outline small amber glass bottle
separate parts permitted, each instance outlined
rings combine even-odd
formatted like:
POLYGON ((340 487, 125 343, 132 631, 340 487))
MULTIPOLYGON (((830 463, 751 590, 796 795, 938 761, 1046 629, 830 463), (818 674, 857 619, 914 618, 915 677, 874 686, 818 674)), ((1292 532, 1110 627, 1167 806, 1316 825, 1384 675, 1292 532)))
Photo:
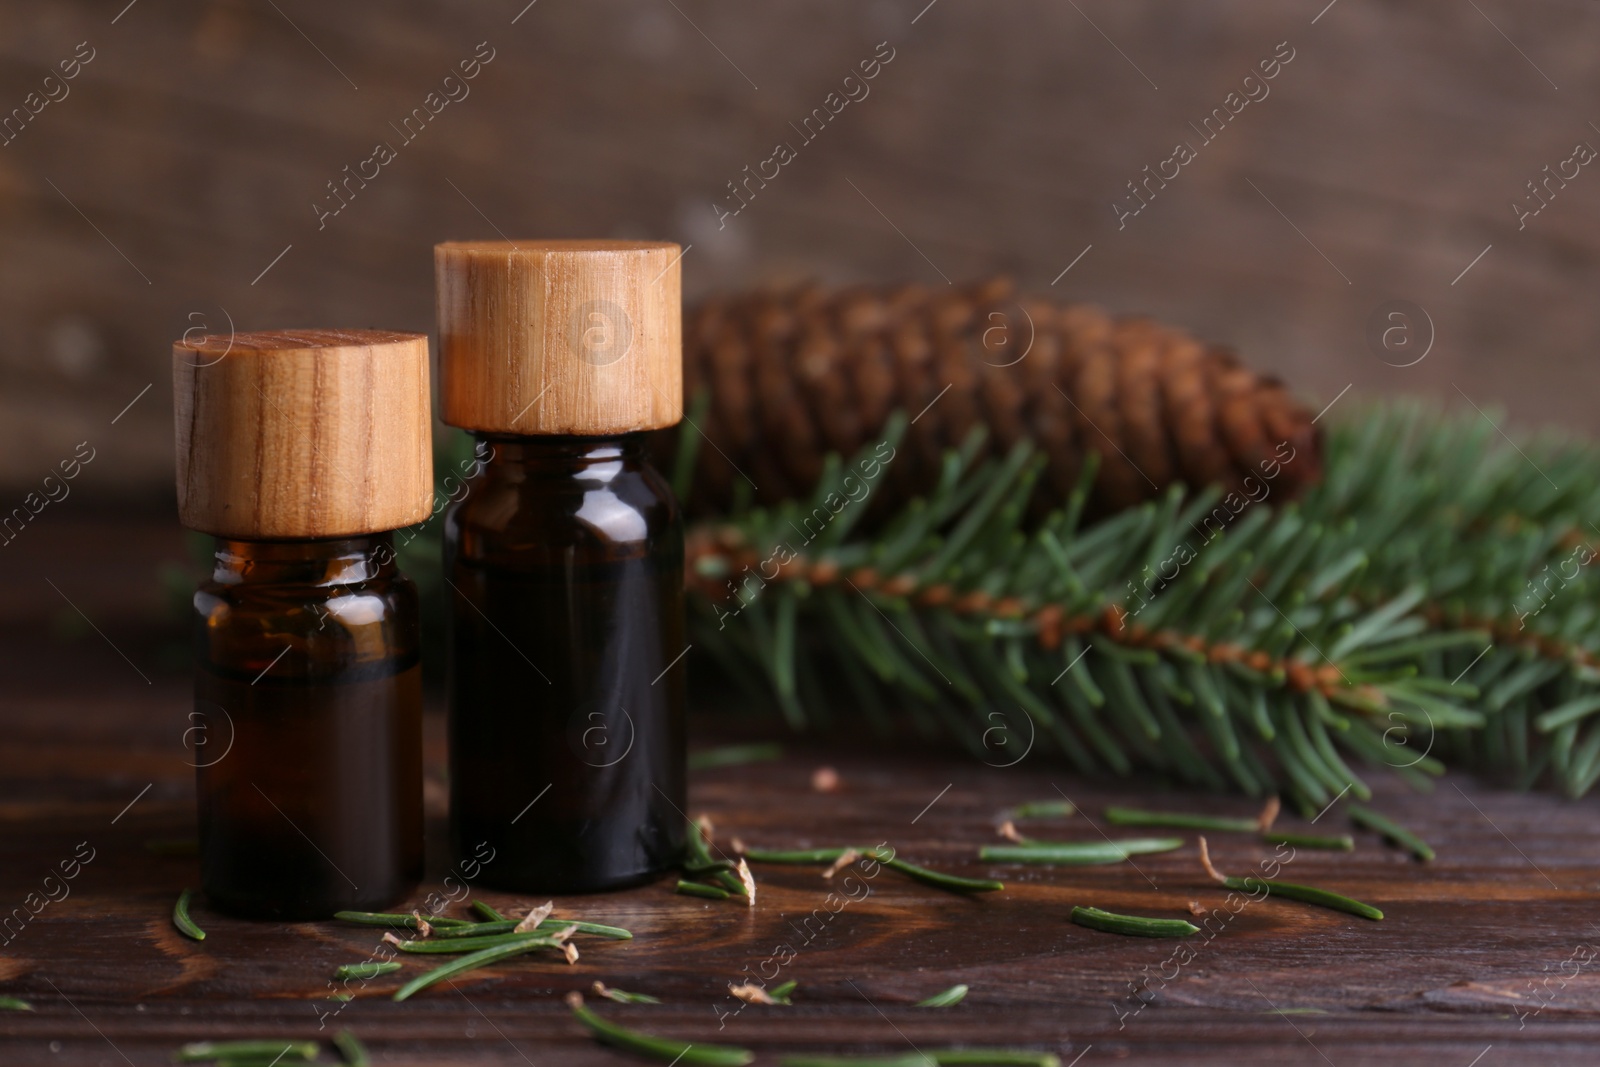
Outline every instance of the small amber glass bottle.
POLYGON ((450 682, 451 818, 455 846, 462 855, 486 841, 498 857, 482 871, 485 882, 526 892, 585 892, 652 879, 676 864, 683 845, 685 794, 683 536, 680 514, 667 483, 646 461, 643 432, 673 425, 681 419, 681 358, 678 247, 668 243, 594 242, 449 243, 437 247, 442 418, 479 436, 483 466, 445 518, 445 572, 452 589, 450 682))
POLYGON ((416 589, 395 565, 391 531, 428 518, 432 497, 427 342, 423 335, 321 329, 185 339, 174 346, 179 506, 184 524, 217 536, 212 575, 195 593, 196 700, 185 737, 197 778, 203 892, 213 906, 236 915, 277 919, 323 919, 340 909, 377 909, 404 897, 423 873, 420 630, 416 589))

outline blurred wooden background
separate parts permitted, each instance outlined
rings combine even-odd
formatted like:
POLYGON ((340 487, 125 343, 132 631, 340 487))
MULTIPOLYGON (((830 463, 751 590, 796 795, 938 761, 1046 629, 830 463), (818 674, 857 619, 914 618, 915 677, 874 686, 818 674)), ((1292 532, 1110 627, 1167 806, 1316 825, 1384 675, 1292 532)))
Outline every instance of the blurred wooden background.
POLYGON ((1235 346, 1318 403, 1405 391, 1507 408, 1511 422, 1599 430, 1596 285, 1600 278, 1600 168, 1583 167, 1521 231, 1511 203, 1583 141, 1600 147, 1599 4, 1578 0, 1318 0, 1169 3, 925 0, 753 5, 729 0, 519 0, 312 3, 308 0, 3 0, 0 4, 0 115, 13 115, 0 152, 0 510, 8 510, 86 439, 96 451, 72 491, 162 503, 171 492, 169 343, 185 330, 314 325, 432 329, 432 243, 449 238, 538 235, 645 235, 693 245, 683 263, 688 294, 786 279, 954 281, 1005 270, 1027 288, 1154 314, 1235 346), (1111 204, 1206 116, 1285 40, 1295 57, 1145 209, 1119 230, 1111 204), (1391 367, 1364 340, 1372 310, 1392 298, 1423 306, 1438 335, 1417 366, 1391 367), (793 129, 882 43, 894 57, 810 144, 793 129), (782 140, 798 155, 721 229, 715 205, 782 140), (493 57, 409 143, 394 129, 465 59, 493 57), (315 204, 383 140, 398 154, 320 229, 315 204), (60 63, 93 53, 71 81, 45 82, 60 63))

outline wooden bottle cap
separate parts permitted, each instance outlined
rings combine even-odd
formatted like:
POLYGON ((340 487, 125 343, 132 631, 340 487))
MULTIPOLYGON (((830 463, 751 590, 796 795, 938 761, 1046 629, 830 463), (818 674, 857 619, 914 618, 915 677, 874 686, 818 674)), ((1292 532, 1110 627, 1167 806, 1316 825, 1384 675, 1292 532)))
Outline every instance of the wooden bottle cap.
POLYGON ((682 418, 680 248, 674 243, 607 240, 452 242, 435 246, 440 352, 440 396, 444 423, 471 430, 532 435, 605 435, 668 427, 682 418))
POLYGON ((181 520, 187 527, 220 536, 254 539, 327 538, 390 531, 424 520, 431 514, 433 492, 428 347, 426 335, 374 330, 286 330, 186 338, 173 344, 178 504, 181 520))

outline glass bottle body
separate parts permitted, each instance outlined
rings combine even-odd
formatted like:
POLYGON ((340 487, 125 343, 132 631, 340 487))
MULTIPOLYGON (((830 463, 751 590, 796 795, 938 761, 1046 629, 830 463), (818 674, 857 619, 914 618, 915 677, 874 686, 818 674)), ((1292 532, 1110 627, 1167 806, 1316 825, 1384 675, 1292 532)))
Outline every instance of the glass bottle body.
POLYGON ((482 436, 481 465, 445 518, 445 574, 451 586, 450 738, 452 831, 458 855, 489 845, 497 858, 482 869, 485 882, 527 892, 585 892, 650 880, 677 863, 685 828, 683 536, 679 512, 665 481, 645 460, 643 434, 606 437, 482 436))
POLYGON ((215 908, 242 916, 284 920, 323 919, 340 909, 379 909, 405 896, 422 875, 423 847, 419 606, 415 586, 395 567, 392 538, 386 535, 295 541, 217 540, 212 576, 195 592, 196 700, 185 741, 197 773, 203 890, 215 908))

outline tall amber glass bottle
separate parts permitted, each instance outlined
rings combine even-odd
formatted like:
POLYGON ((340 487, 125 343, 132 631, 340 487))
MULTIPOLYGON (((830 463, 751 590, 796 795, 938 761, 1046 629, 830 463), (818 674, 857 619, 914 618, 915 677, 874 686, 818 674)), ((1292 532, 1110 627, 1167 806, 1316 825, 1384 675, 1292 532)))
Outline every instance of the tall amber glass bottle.
POLYGON ((403 897, 422 874, 420 630, 416 589, 396 568, 391 531, 428 518, 432 494, 427 341, 422 335, 367 331, 296 330, 187 339, 174 346, 179 507, 184 524, 217 537, 211 577, 195 593, 196 699, 185 738, 197 776, 203 890, 211 906, 243 917, 324 919, 337 910, 381 908, 403 897))
POLYGON ((486 841, 497 857, 482 870, 485 882, 526 892, 580 892, 626 885, 654 877, 677 863, 685 828, 683 545, 681 519, 669 487, 645 458, 643 432, 673 425, 681 419, 681 351, 678 246, 666 243, 586 242, 451 243, 436 247, 442 419, 479 435, 483 466, 445 518, 445 573, 452 589, 450 682, 451 818, 457 850, 466 855, 486 841))

